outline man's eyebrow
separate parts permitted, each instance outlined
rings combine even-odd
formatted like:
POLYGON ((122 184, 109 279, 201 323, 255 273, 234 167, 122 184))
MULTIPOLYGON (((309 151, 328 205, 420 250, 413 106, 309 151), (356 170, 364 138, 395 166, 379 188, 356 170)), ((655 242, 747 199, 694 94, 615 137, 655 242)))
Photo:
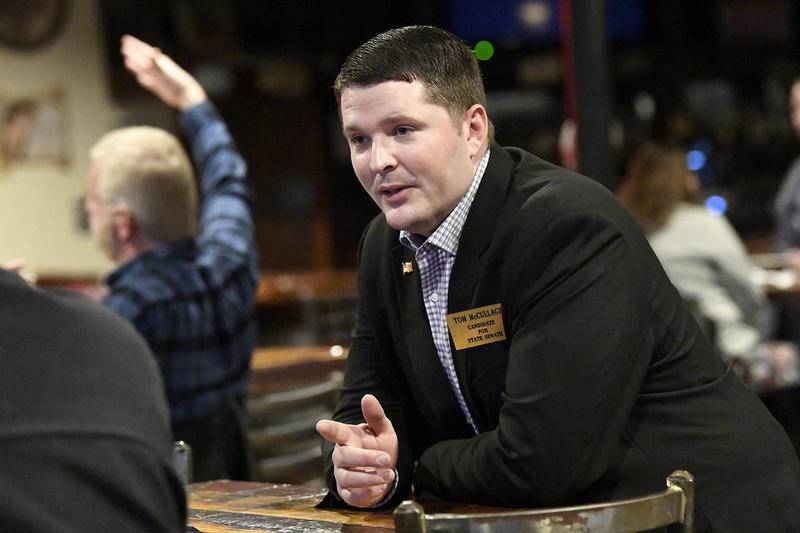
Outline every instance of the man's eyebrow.
POLYGON ((345 135, 357 132, 357 131, 361 131, 362 128, 358 127, 358 125, 356 124, 352 124, 347 126, 343 124, 342 125, 342 131, 345 135))
MULTIPOLYGON (((392 113, 379 121, 377 126, 382 127, 394 124, 407 122, 410 123, 419 123, 420 121, 419 117, 414 117, 405 113, 392 113)), ((342 130, 345 134, 357 132, 362 130, 358 123, 352 123, 346 126, 343 124, 342 130)))

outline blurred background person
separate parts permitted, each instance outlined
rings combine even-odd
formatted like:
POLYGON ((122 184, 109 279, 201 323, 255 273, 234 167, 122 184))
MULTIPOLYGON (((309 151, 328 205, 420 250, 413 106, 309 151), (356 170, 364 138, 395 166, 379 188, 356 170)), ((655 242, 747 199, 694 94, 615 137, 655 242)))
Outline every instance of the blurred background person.
POLYGON ((197 481, 222 478, 250 479, 250 465, 246 444, 244 400, 247 393, 249 365, 255 342, 253 315, 258 274, 251 209, 252 194, 246 174, 246 166, 218 112, 195 79, 156 48, 128 35, 122 38, 122 53, 127 68, 134 74, 140 85, 180 112, 180 122, 198 168, 200 196, 198 201, 193 170, 187 155, 176 138, 165 131, 149 127, 122 128, 104 135, 92 149, 85 204, 91 231, 97 243, 118 266, 106 279, 107 292, 101 302, 134 324, 148 342, 159 363, 170 406, 174 439, 186 441, 193 449, 193 478, 197 481))
POLYGON ((696 175, 688 170, 685 151, 649 143, 638 150, 629 163, 626 176, 618 192, 620 198, 645 232, 651 245, 671 280, 685 299, 695 306, 722 355, 733 364, 753 388, 761 390, 784 386, 798 380, 798 352, 792 345, 766 340, 770 332, 769 308, 763 291, 751 281, 752 263, 740 238, 723 215, 710 213, 700 201, 700 190, 696 175))
POLYGON ((145 343, 132 327, 118 316, 72 292, 34 289, 13 271, 0 268, 0 392, 0 530, 35 532, 72 531, 90 532, 121 531, 182 532, 186 520, 185 499, 180 481, 172 465, 172 442, 169 425, 169 415, 159 372, 145 343))
MULTIPOLYGON (((790 166, 776 195, 774 207, 774 248, 780 254, 782 266, 792 269, 800 268, 800 156, 790 166)), ((781 337, 791 339, 795 342, 800 342, 800 304, 788 299, 779 303, 776 307, 777 311, 776 330, 781 337)), ((800 78, 795 78, 789 86, 788 99, 789 122, 796 137, 800 139, 800 78)))
MULTIPOLYGON (((784 253, 785 259, 792 264, 800 266, 800 156, 791 165, 777 194, 775 202, 775 245, 778 251, 784 253)), ((788 106, 791 128, 800 139, 800 78, 796 78, 790 86, 788 106)))

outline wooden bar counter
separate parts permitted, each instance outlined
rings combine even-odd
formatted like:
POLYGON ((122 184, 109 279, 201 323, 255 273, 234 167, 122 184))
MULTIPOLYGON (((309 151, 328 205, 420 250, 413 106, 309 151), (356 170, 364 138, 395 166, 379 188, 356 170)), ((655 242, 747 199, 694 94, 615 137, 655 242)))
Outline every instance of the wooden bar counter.
POLYGON ((224 480, 193 484, 189 488, 189 503, 188 524, 202 532, 251 532, 255 531, 288 532, 329 532, 378 533, 395 531, 391 511, 369 512, 347 510, 321 510, 314 507, 326 493, 326 489, 314 489, 300 486, 228 481, 224 480))
MULTIPOLYGON (((317 489, 293 485, 220 480, 193 484, 188 488, 188 525, 204 533, 228 533, 265 531, 275 533, 316 532, 379 533, 395 531, 392 510, 376 512, 341 509, 316 509, 315 505, 326 495, 326 489, 317 489)), ((422 501, 426 512, 441 513, 495 513, 510 510, 502 508, 452 503, 437 501, 422 501)))

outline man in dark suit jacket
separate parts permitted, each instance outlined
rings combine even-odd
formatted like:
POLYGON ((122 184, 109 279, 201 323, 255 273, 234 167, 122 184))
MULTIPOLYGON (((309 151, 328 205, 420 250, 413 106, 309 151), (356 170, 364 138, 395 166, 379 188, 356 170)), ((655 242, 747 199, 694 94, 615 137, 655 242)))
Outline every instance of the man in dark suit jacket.
POLYGON ((590 180, 547 163, 523 151, 493 145, 479 70, 470 50, 453 35, 429 26, 387 31, 364 44, 346 59, 335 86, 355 174, 384 212, 370 224, 361 242, 358 315, 341 400, 332 421, 319 421, 318 430, 327 440, 327 470, 331 493, 322 504, 373 507, 398 503, 414 489, 449 500, 495 505, 537 507, 630 497, 661 490, 670 471, 684 468, 696 476, 696 519, 699 531, 782 531, 800 523, 800 465, 782 429, 712 348, 668 280, 638 227, 608 191, 590 180))

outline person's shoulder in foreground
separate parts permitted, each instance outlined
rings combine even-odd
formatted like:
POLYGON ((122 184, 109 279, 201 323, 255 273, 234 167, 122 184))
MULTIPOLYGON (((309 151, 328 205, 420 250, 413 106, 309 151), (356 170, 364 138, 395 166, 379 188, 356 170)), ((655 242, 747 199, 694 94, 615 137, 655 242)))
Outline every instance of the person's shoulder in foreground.
POLYGON ((669 472, 687 468, 696 476, 698 530, 744 531, 759 526, 778 531, 800 522, 800 466, 784 432, 759 401, 722 362, 665 275, 637 224, 607 190, 589 179, 553 166, 523 151, 492 144, 479 69, 471 52, 459 39, 438 28, 412 27, 387 31, 361 46, 347 58, 334 85, 356 176, 384 212, 368 227, 360 249, 359 306, 342 397, 332 420, 319 421, 317 429, 327 440, 325 457, 331 494, 323 504, 366 508, 396 504, 414 490, 449 500, 501 506, 542 507, 638 496, 661 489, 669 472), (450 217, 479 180, 459 237, 453 257, 452 269, 426 267, 418 252, 439 239, 438 228, 452 228, 450 217), (448 324, 436 325, 438 314, 453 317, 448 324), (397 237, 408 237, 414 246, 403 246, 397 237), (440 300, 447 304, 430 313, 440 300), (488 165, 482 170, 489 144, 488 165))
POLYGON ((166 400, 155 361, 144 343, 131 326, 113 313, 74 294, 33 289, 15 274, 0 269, 0 356, 4 370, 0 375, 0 480, 0 529, 20 531, 181 531, 185 525, 185 495, 171 461, 172 444, 166 400))

